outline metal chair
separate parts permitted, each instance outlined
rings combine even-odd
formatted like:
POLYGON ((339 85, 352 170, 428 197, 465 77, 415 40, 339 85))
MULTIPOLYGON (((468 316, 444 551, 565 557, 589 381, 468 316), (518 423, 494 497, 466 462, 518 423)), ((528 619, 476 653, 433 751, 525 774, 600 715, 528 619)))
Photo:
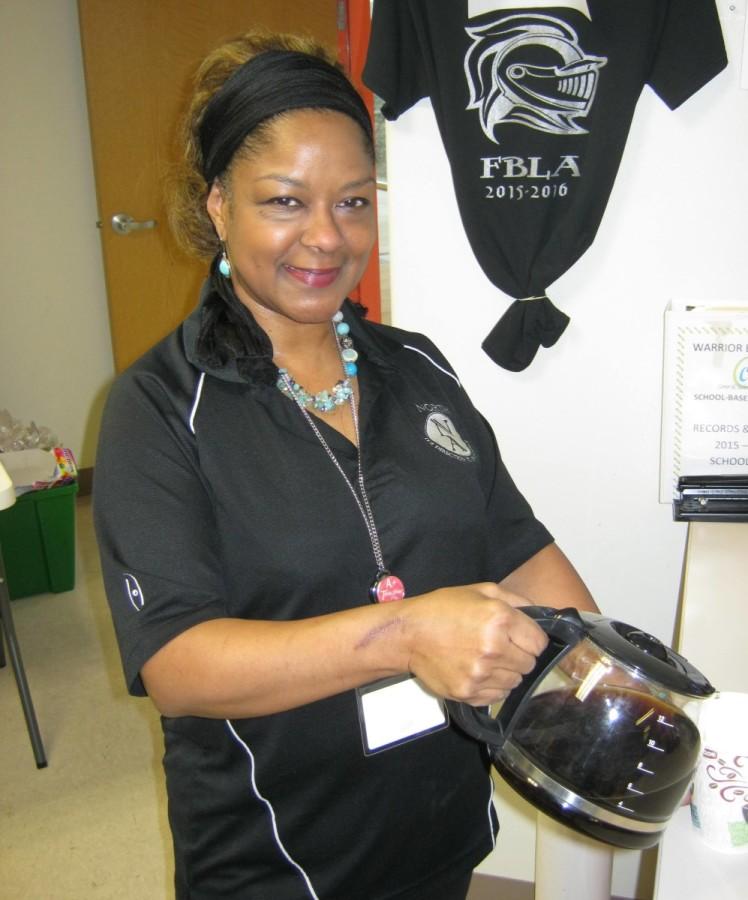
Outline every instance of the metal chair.
MULTIPOLYGON (((47 766, 47 760, 27 680, 13 620, 10 598, 1 546, 0 549, 0 669, 6 666, 4 643, 7 644, 8 652, 16 681, 37 767, 41 769, 47 766)), ((0 461, 0 510, 11 506, 15 501, 15 494, 12 484, 0 461)))

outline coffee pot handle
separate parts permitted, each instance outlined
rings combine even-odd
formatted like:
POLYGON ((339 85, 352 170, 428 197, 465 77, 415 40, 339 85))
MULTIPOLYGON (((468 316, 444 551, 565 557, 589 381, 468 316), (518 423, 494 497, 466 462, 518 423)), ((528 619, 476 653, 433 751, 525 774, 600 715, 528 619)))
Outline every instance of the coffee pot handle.
POLYGON ((517 609, 537 622, 550 637, 555 639, 566 645, 573 646, 586 634, 586 628, 583 618, 577 609, 573 607, 559 609, 554 607, 538 606, 525 606, 517 609))
POLYGON ((563 654, 582 640, 586 632, 585 623, 576 608, 557 609, 552 607, 528 606, 519 609, 534 620, 549 635, 549 644, 539 656, 533 670, 522 678, 522 682, 508 695, 495 717, 482 708, 452 700, 445 700, 451 719, 465 732, 476 739, 488 743, 495 751, 502 747, 508 735, 514 715, 532 689, 563 654))

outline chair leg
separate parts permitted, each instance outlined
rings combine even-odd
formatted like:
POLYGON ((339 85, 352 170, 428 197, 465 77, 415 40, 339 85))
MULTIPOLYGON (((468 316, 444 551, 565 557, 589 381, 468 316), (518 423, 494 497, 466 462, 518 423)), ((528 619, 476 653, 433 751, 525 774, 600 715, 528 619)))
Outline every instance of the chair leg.
POLYGON ((0 552, 0 619, 7 643, 8 651, 15 677, 30 738, 37 768, 43 768, 47 766, 47 760, 25 672, 14 626, 1 551, 0 552))

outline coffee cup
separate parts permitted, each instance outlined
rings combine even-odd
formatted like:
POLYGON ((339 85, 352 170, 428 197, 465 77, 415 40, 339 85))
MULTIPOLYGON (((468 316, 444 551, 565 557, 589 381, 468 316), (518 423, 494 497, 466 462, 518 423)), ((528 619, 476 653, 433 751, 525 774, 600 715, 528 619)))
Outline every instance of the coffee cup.
POLYGON ((702 739, 700 759, 694 777, 693 790, 690 803, 692 822, 702 840, 713 849, 729 853, 748 853, 748 693, 722 692, 704 701, 699 711, 698 724, 702 739))

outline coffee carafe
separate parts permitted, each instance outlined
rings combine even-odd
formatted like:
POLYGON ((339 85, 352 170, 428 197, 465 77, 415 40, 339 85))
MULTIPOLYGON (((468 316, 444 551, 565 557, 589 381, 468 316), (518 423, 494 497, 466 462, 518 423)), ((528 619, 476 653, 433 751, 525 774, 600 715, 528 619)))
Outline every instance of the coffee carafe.
POLYGON ((550 641, 532 671, 494 712, 448 700, 452 720, 466 733, 486 743, 495 769, 519 794, 551 817, 585 834, 621 848, 644 848, 655 845, 688 789, 699 758, 700 733, 691 716, 694 701, 711 695, 715 689, 688 661, 654 637, 634 627, 597 614, 544 607, 523 608, 547 633, 550 641))

